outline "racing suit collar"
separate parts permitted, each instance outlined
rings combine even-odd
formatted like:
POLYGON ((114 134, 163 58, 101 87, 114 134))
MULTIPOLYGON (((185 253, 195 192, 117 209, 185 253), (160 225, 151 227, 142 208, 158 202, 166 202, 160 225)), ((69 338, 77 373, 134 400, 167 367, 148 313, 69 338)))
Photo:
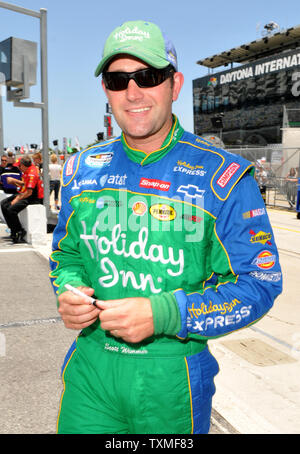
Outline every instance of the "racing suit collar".
POLYGON ((129 146, 123 133, 122 133, 121 137, 121 141, 124 149, 129 159, 141 165, 142 166, 153 163, 160 160, 163 157, 173 148, 180 139, 184 131, 179 122, 177 117, 173 114, 173 123, 170 131, 168 135, 159 149, 147 154, 144 151, 132 148, 129 146))

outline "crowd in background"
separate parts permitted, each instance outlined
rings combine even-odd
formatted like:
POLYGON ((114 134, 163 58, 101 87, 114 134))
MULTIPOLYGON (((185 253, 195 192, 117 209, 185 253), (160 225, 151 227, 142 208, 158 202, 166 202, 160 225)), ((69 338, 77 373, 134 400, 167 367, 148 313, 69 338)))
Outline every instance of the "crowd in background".
MULTIPOLYGON (((9 151, 1 156, 0 175, 0 190, 7 194, 15 194, 21 189, 14 183, 9 179, 12 177, 22 180, 22 173, 19 166, 22 156, 17 158, 14 152, 9 151)), ((50 184, 50 195, 54 193, 54 203, 52 208, 56 211, 60 209, 59 203, 60 185, 60 181, 62 166, 59 162, 56 154, 52 153, 50 156, 49 172, 50 184)), ((38 170, 40 179, 42 182, 43 172, 43 160, 42 153, 39 151, 31 155, 23 155, 30 158, 35 166, 38 170)))
MULTIPOLYGON (((7 225, 10 238, 14 243, 20 243, 25 242, 26 232, 19 219, 18 214, 29 205, 38 204, 43 204, 44 195, 43 178, 43 160, 41 152, 36 152, 31 156, 28 154, 23 155, 17 159, 13 152, 9 151, 1 156, 0 177, 1 205, 1 216, 7 225)), ((49 171, 50 187, 50 195, 54 192, 54 204, 53 208, 56 212, 60 209, 59 202, 60 180, 62 166, 58 162, 57 156, 53 153, 50 157, 49 171)))

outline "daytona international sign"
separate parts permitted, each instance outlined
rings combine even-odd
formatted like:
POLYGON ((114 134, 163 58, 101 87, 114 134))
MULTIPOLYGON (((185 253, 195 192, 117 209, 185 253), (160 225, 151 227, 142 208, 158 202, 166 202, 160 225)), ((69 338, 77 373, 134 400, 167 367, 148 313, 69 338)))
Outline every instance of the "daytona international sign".
POLYGON ((225 84, 248 79, 254 77, 262 76, 268 74, 299 67, 300 69, 300 52, 298 48, 296 50, 288 52, 284 52, 265 59, 258 60, 254 63, 252 63, 214 74, 213 77, 207 76, 198 79, 199 85, 202 86, 213 85, 214 87, 225 84))

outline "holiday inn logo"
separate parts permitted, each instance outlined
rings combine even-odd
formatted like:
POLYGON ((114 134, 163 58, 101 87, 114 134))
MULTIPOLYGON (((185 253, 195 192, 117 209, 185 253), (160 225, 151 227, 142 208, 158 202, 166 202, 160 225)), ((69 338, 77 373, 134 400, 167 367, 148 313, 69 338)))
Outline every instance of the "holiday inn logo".
POLYGON ((134 28, 126 27, 126 29, 118 32, 114 34, 114 39, 120 42, 123 42, 129 40, 137 40, 141 41, 145 38, 146 39, 150 39, 150 33, 139 29, 136 25, 134 28))

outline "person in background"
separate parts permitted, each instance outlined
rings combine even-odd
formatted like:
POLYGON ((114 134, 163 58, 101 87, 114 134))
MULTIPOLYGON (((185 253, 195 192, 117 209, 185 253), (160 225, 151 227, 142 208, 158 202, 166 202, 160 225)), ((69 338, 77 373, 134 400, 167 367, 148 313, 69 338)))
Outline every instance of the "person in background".
POLYGON ((39 173, 38 190, 38 197, 41 201, 42 204, 43 202, 44 193, 43 176, 43 162, 42 153, 40 152, 35 152, 32 156, 33 163, 36 167, 37 168, 39 173))
POLYGON ((1 204, 2 213, 6 223, 10 230, 11 234, 10 233, 11 238, 14 243, 23 243, 26 235, 26 231, 22 226, 18 217, 18 213, 24 209, 30 204, 38 204, 43 202, 39 195, 38 184, 39 186, 39 175, 38 170, 35 165, 32 164, 32 160, 29 156, 25 156, 20 159, 20 169, 22 172, 22 182, 10 176, 8 180, 9 184, 14 184, 19 188, 19 192, 3 200, 1 204))
POLYGON ((17 165, 16 162, 16 156, 14 152, 10 150, 7 153, 8 161, 8 165, 11 166, 17 165))
MULTIPOLYGON (((6 155, 2 155, 1 157, 0 172, 0 176, 1 176, 7 166, 8 160, 7 156, 6 155)), ((1 186, 1 180, 0 183, 0 189, 2 189, 1 186)))
POLYGON ((60 184, 61 172, 62 168, 61 164, 58 164, 58 160, 56 154, 52 154, 50 158, 51 162, 49 165, 50 185, 50 196, 53 191, 54 193, 55 210, 59 210, 59 196, 60 184))
POLYGON ((297 192, 298 174, 297 169, 293 168, 291 168, 288 174, 285 179, 287 188, 287 195, 288 201, 291 207, 294 207, 295 205, 296 198, 297 192))
POLYGON ((18 187, 14 184, 9 183, 10 178, 16 179, 20 181, 22 177, 22 173, 18 166, 18 162, 16 161, 15 156, 10 150, 7 155, 1 156, 0 180, 0 190, 7 194, 16 194, 18 191, 18 187))
POLYGON ((42 153, 40 152, 35 152, 32 156, 33 162, 35 166, 39 169, 40 177, 42 174, 43 168, 42 153))
POLYGON ((266 202, 266 191, 267 187, 266 185, 268 177, 268 175, 261 162, 262 161, 257 161, 257 164, 256 173, 255 177, 261 193, 261 194, 265 204, 266 202))
POLYGON ((0 190, 4 191, 3 190, 3 185, 1 177, 2 173, 4 172, 8 162, 7 156, 6 155, 2 155, 1 157, 0 172, 0 190))

